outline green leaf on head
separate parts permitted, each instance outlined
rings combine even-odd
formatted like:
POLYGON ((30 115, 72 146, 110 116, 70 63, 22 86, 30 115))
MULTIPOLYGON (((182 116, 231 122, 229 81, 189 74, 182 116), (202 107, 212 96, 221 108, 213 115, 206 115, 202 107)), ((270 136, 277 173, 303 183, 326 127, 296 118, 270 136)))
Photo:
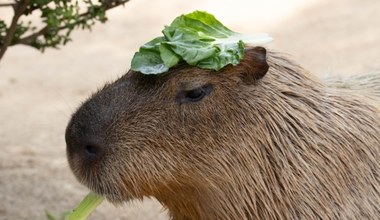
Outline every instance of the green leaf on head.
POLYGON ((244 55, 244 50, 245 44, 260 45, 271 41, 273 39, 266 34, 246 35, 232 31, 226 27, 212 15, 206 12, 196 11, 195 12, 177 17, 170 26, 166 26, 162 32, 164 36, 156 38, 140 47, 140 50, 133 57, 131 66, 132 70, 141 72, 145 74, 159 74, 167 71, 172 67, 183 61, 190 65, 206 69, 212 69, 217 71, 230 64, 235 65, 239 64, 244 55))

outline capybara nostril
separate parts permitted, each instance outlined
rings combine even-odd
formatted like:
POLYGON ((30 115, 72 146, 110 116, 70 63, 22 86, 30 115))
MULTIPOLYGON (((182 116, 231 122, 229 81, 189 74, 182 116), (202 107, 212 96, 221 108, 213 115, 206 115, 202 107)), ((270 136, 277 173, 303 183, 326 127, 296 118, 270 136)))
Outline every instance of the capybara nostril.
POLYGON ((88 157, 94 157, 98 155, 100 151, 99 147, 94 145, 86 145, 85 148, 85 152, 88 157))
POLYGON ((104 155, 104 151, 102 141, 97 137, 90 137, 86 136, 84 137, 79 137, 78 136, 76 140, 69 141, 68 144, 67 149, 70 156, 81 158, 79 159, 83 161, 81 162, 86 162, 86 160, 91 160, 100 159, 104 155))
POLYGON ((67 152, 70 159, 74 157, 78 159, 83 163, 88 160, 92 160, 99 159, 104 155, 104 142, 100 136, 95 134, 93 129, 86 128, 78 125, 79 124, 75 122, 71 122, 66 131, 65 140, 66 138, 67 152))

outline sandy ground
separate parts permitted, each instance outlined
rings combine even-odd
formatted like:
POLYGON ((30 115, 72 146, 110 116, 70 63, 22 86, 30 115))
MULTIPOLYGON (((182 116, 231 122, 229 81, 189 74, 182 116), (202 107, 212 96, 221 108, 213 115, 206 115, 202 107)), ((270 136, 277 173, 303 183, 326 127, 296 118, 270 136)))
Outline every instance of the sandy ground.
MULTIPOLYGON (((56 213, 71 209, 88 191, 75 180, 68 167, 65 154, 64 130, 71 114, 86 97, 107 81, 114 80, 128 69, 131 58, 140 45, 158 35, 164 24, 168 24, 177 15, 199 9, 206 10, 214 14, 231 29, 245 33, 268 32, 276 39, 268 47, 288 53, 306 68, 318 75, 335 74, 353 74, 380 69, 380 0, 337 0, 333 1, 317 0, 270 0, 266 1, 252 0, 185 1, 171 0, 132 0, 125 7, 112 10, 109 14, 110 21, 105 25, 97 25, 91 33, 84 31, 75 32, 73 42, 60 50, 49 50, 42 54, 32 49, 21 46, 10 48, 0 65, 0 219, 44 219, 44 209, 56 213)), ((142 202, 133 202, 117 207, 104 202, 90 219, 167 219, 166 213, 156 201, 147 199, 142 202)), ((7 14, 0 11, 0 17, 7 14)))

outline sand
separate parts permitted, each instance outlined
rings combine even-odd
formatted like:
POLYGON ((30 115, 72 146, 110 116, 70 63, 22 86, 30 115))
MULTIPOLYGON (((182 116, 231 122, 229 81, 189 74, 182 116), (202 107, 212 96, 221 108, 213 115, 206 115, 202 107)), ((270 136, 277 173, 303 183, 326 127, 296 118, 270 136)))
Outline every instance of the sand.
MULTIPOLYGON (((178 15, 198 9, 206 10, 214 14, 231 29, 245 33, 268 32, 276 39, 267 47, 289 54, 299 63, 318 76, 333 74, 357 74, 380 69, 380 0, 337 0, 333 1, 321 0, 270 0, 266 1, 222 0, 216 1, 132 0, 124 8, 120 7, 109 12, 109 22, 104 25, 96 25, 91 32, 78 30, 73 34, 73 42, 59 50, 51 49, 42 54, 34 49, 23 46, 11 47, 0 64, 0 219, 45 219, 44 210, 56 213, 71 209, 89 191, 76 181, 68 166, 65 153, 64 131, 71 114, 91 93, 108 81, 112 81, 123 74, 129 68, 131 57, 141 44, 160 34, 162 27, 178 15)), ((157 201, 146 198, 143 202, 133 201, 116 207, 106 202, 100 206, 90 219, 168 219, 167 214, 157 201)), ((2 10, 0 17, 8 15, 2 10)))

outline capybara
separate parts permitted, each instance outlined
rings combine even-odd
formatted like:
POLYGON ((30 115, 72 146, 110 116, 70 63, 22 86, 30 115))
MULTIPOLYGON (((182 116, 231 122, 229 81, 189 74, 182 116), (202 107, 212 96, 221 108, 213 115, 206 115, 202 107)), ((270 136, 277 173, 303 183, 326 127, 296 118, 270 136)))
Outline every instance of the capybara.
POLYGON ((262 47, 247 47, 241 64, 228 66, 218 72, 180 64, 168 72, 157 75, 146 75, 131 70, 113 83, 108 84, 83 104, 72 117, 66 131, 67 153, 70 167, 80 182, 115 203, 148 197, 154 197, 168 209, 171 219, 179 220, 228 219, 284 219, 380 219, 380 73, 340 79, 319 80, 280 53, 269 51, 262 47))

